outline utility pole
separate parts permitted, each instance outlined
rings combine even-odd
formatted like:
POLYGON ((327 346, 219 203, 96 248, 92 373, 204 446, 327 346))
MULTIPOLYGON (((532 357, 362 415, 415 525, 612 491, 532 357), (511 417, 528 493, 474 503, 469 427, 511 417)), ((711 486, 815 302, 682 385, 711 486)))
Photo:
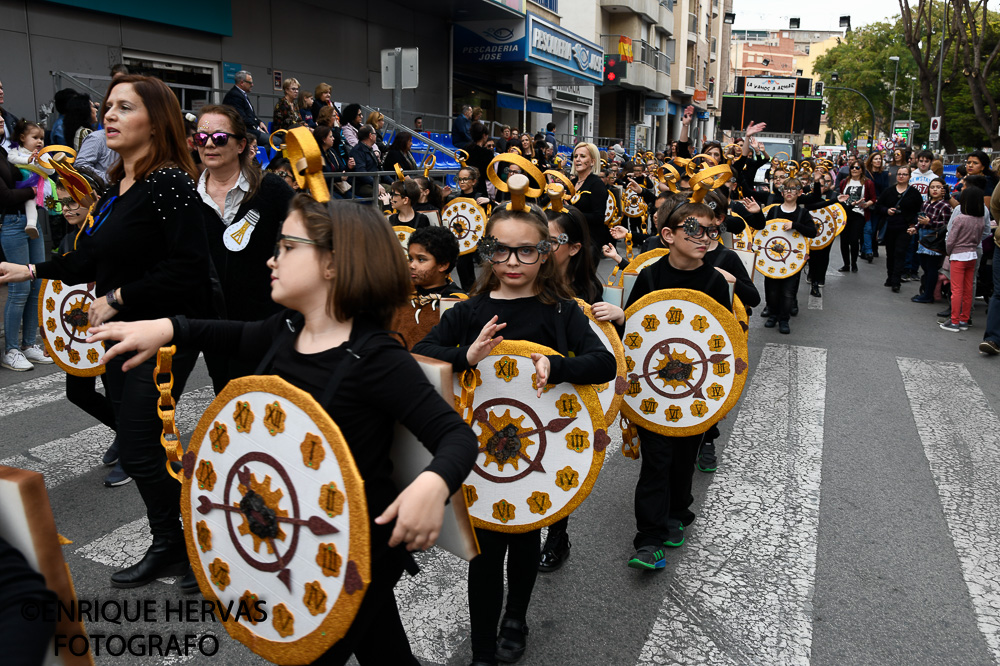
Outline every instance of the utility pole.
MULTIPOLYGON (((911 89, 909 109, 909 116, 908 120, 912 123, 912 110, 914 91, 914 84, 915 80, 914 77, 908 76, 911 81, 911 89)), ((911 131, 912 133, 912 126, 911 131)))
POLYGON ((899 56, 890 56, 890 60, 895 62, 895 70, 892 97, 892 107, 888 134, 891 140, 894 135, 894 124, 895 102, 896 90, 898 79, 899 56))
MULTIPOLYGON (((947 25, 947 19, 949 6, 946 0, 945 5, 945 9, 940 38, 941 39, 938 70, 938 77, 935 108, 935 116, 941 117, 941 96, 943 72, 944 47, 947 25)), ((941 143, 940 137, 934 149, 940 150, 941 143)))

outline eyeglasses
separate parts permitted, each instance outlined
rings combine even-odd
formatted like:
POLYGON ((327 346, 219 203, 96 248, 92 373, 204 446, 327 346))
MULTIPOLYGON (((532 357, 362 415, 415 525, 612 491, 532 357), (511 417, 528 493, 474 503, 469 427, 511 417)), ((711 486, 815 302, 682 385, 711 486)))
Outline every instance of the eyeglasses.
POLYGON ((800 192, 801 188, 800 187, 782 186, 777 189, 782 192, 800 192))
POLYGON ((473 178, 469 177, 458 177, 457 180, 459 182, 473 182, 474 180, 473 178))
POLYGON ((70 197, 58 199, 57 201, 61 206, 67 209, 74 210, 82 207, 83 206, 70 197))
POLYGON ((716 240, 721 237, 721 227, 717 225, 708 226, 708 227, 701 225, 696 218, 690 217, 681 225, 686 235, 691 238, 696 239, 700 239, 707 236, 710 240, 716 240))
POLYGON ((282 178, 293 178, 293 174, 290 173, 282 170, 280 170, 273 172, 274 174, 282 178))
POLYGON ((205 148, 210 138, 216 147, 222 147, 228 144, 230 138, 240 138, 235 134, 223 131, 211 132, 213 133, 199 132, 195 133, 192 138, 196 146, 205 148))
POLYGON ((534 245, 512 247, 501 244, 494 244, 493 247, 486 249, 481 253, 485 259, 494 264, 508 262, 513 252, 516 256, 519 264, 530 265, 537 263, 542 255, 551 252, 551 244, 549 240, 544 240, 534 245))
POLYGON ((278 261, 282 250, 281 246, 282 242, 293 242, 322 247, 318 241, 288 235, 280 234, 275 244, 273 254, 273 260, 278 261))

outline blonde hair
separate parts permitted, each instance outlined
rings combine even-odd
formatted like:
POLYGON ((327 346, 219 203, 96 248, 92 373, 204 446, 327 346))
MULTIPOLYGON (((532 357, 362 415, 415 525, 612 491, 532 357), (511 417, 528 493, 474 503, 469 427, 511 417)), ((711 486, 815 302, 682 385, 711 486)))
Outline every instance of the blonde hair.
POLYGON ((377 128, 378 121, 384 119, 384 115, 378 111, 372 111, 368 116, 366 120, 366 124, 370 125, 374 128, 377 128))
MULTIPOLYGON (((601 162, 600 151, 593 143, 582 142, 575 145, 573 149, 573 154, 582 147, 590 154, 593 164, 591 168, 592 174, 595 170, 599 170, 601 162)), ((575 166, 571 166, 571 170, 574 176, 578 175, 576 174, 575 166)))
POLYGON ((299 86, 301 89, 301 84, 297 79, 293 77, 288 77, 290 78, 286 78, 282 84, 282 90, 286 92, 290 89, 292 85, 299 86))

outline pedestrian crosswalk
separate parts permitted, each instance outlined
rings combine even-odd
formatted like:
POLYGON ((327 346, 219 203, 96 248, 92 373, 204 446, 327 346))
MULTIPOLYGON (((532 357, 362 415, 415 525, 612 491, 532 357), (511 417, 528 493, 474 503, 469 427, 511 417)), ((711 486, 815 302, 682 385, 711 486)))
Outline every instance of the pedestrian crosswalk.
MULTIPOLYGON (((632 494, 639 464, 621 455, 610 455, 592 497, 570 523, 575 553, 561 572, 540 577, 532 607, 541 612, 558 599, 559 614, 529 615, 530 638, 523 664, 807 664, 828 662, 814 641, 820 619, 815 597, 823 557, 824 454, 839 443, 828 422, 829 405, 849 405, 827 385, 832 368, 850 361, 849 352, 804 344, 779 344, 761 328, 757 317, 751 326, 751 375, 742 401, 721 425, 719 472, 697 477, 697 517, 682 548, 668 552, 669 567, 661 573, 643 573, 625 568, 631 538, 632 494)), ((904 391, 908 411, 887 416, 897 430, 913 429, 913 446, 926 457, 936 503, 913 508, 946 524, 950 540, 936 545, 955 552, 954 579, 965 584, 957 594, 969 604, 982 659, 962 663, 1000 663, 1000 476, 1000 427, 993 390, 984 390, 965 363, 924 360, 894 354, 896 376, 869 378, 904 391)), ((63 549, 80 593, 110 597, 121 594, 106 583, 111 571, 137 561, 151 542, 143 509, 133 485, 117 489, 98 488, 93 474, 112 435, 64 401, 61 372, 32 376, 0 389, 0 432, 26 413, 42 418, 51 413, 67 414, 65 432, 49 441, 34 441, 30 432, 0 437, 0 463, 44 473, 60 531, 75 542, 63 549), (65 521, 83 494, 103 516, 95 525, 65 521)), ((397 602, 415 653, 424 664, 464 664, 470 661, 466 562, 435 548, 417 556, 422 574, 399 581, 397 602)), ((210 386, 189 390, 177 409, 180 428, 187 436, 213 397, 210 386)), ((247 666, 263 662, 209 623, 198 630, 215 632, 224 648, 211 663, 247 666)), ((173 598, 180 594, 166 578, 143 594, 173 598)), ((147 664, 198 663, 196 659, 175 656, 144 659, 147 664)), ((934 584, 910 580, 914 593, 931 594, 934 584)), ((849 602, 826 612, 851 613, 849 602)), ((102 656, 97 664, 130 663, 102 656)), ((913 631, 947 632, 947 628, 930 626, 913 631)), ((891 609, 893 591, 880 601, 891 609)), ((857 404, 858 414, 878 406, 857 404)), ((901 656, 898 663, 923 663, 901 656)))

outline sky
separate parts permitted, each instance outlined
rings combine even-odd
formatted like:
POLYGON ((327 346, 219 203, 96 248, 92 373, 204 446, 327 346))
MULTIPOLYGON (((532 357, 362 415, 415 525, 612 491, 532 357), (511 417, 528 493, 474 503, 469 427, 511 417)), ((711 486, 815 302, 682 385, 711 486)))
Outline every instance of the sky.
MULTIPOLYGON (((886 19, 900 12, 898 0, 837 0, 833 2, 791 2, 787 0, 734 0, 732 11, 737 15, 733 29, 768 29, 787 28, 789 17, 801 18, 801 29, 828 30, 839 30, 839 17, 847 15, 851 16, 851 25, 855 28, 865 24, 886 19)), ((916 0, 910 0, 911 7, 916 5, 916 0)))

